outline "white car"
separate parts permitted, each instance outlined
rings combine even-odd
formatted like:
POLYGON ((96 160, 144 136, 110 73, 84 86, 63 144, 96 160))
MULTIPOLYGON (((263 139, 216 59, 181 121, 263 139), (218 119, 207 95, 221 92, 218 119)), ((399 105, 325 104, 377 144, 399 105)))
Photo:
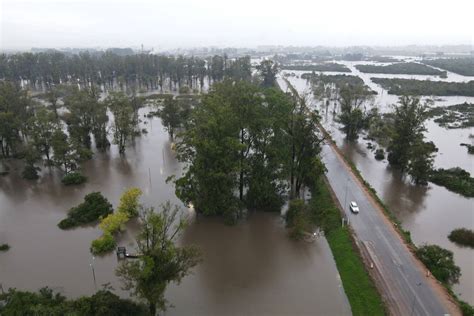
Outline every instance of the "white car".
POLYGON ((354 213, 359 213, 359 208, 356 202, 355 201, 351 201, 350 204, 350 210, 354 213))

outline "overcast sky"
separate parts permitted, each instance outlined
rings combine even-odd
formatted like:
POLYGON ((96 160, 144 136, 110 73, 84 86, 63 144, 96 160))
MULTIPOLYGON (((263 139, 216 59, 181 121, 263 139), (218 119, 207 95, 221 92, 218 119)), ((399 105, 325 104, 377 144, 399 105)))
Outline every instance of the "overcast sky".
POLYGON ((164 48, 204 46, 208 45, 250 47, 261 45, 325 45, 332 46, 365 45, 446 44, 474 44, 474 0, 326 0, 239 0, 235 1, 219 0, 64 0, 0 0, 1 19, 0 28, 0 49, 27 49, 33 47, 137 47, 143 43, 146 47, 164 48))

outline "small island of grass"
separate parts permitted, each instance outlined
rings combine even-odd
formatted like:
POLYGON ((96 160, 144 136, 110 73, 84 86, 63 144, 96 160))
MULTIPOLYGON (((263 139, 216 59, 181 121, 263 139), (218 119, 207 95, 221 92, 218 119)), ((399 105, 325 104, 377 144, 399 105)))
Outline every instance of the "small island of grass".
POLYGON ((457 228, 459 229, 454 229, 448 236, 449 240, 459 245, 474 248, 474 231, 469 229, 463 228, 457 228))
POLYGON ((67 229, 86 224, 91 223, 100 219, 112 213, 112 206, 106 198, 102 196, 101 192, 95 192, 85 195, 84 202, 75 207, 71 208, 68 214, 67 218, 58 223, 58 227, 62 229, 67 229))

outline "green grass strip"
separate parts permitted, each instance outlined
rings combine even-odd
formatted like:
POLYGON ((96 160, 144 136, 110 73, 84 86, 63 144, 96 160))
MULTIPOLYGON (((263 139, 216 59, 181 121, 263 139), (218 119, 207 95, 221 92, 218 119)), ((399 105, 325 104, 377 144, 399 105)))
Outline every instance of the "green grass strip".
POLYGON ((350 303, 353 315, 385 315, 386 311, 381 297, 367 271, 357 249, 353 243, 349 230, 345 227, 341 228, 341 217, 340 212, 332 198, 326 183, 322 182, 318 187, 318 192, 314 192, 310 204, 314 210, 319 209, 318 213, 322 212, 324 215, 322 226, 325 227, 326 237, 330 247, 340 275, 344 289, 350 303))

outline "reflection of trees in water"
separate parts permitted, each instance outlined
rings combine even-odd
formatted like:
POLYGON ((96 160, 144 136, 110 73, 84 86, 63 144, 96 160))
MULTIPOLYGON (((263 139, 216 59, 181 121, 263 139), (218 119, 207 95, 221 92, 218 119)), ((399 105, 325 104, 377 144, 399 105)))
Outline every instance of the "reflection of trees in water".
POLYGON ((384 175, 390 180, 384 182, 385 184, 383 191, 383 200, 391 211, 403 217, 405 215, 415 213, 421 211, 424 207, 424 200, 429 189, 428 186, 415 185, 411 183, 409 178, 403 174, 400 170, 395 169, 388 166, 384 175))
POLYGON ((221 217, 211 218, 199 217, 184 231, 181 239, 184 244, 195 244, 200 247, 203 254, 203 262, 195 269, 200 281, 206 284, 206 288, 214 295, 219 296, 234 295, 238 292, 257 288, 266 284, 276 277, 280 260, 278 260, 278 252, 281 251, 282 243, 288 242, 284 228, 278 227, 274 220, 277 215, 257 213, 234 226, 225 225, 221 217), (228 293, 231 288, 233 293, 228 293))
MULTIPOLYGON (((428 186, 415 185, 411 183, 410 178, 398 170, 387 165, 385 169, 375 170, 371 177, 380 177, 384 179, 383 181, 374 181, 370 178, 370 174, 364 176, 369 183, 382 183, 382 188, 375 188, 379 196, 391 211, 401 216, 421 211, 424 207, 424 201, 428 190, 428 186)), ((371 151, 365 150, 365 142, 349 142, 344 140, 342 144, 341 149, 346 156, 357 165, 363 164, 368 169, 374 164, 380 163, 375 161, 373 155, 370 155, 371 151)), ((377 169, 379 166, 375 166, 377 169)))
POLYGON ((125 155, 122 157, 120 157, 115 160, 115 164, 116 168, 115 169, 120 173, 124 175, 132 175, 132 168, 129 161, 125 155))
POLYGON ((164 142, 162 149, 163 169, 166 173, 170 174, 174 174, 179 170, 181 169, 180 164, 176 158, 176 152, 172 150, 171 146, 171 142, 172 141, 168 140, 164 142))
POLYGON ((280 217, 276 214, 256 212, 250 215, 248 219, 241 222, 234 226, 225 225, 221 217, 213 218, 198 217, 184 232, 181 239, 184 244, 194 244, 201 248, 203 255, 203 262, 195 270, 200 282, 207 285, 199 288, 205 289, 221 299, 235 300, 240 295, 249 295, 262 289, 280 285, 281 279, 286 280, 291 277, 291 271, 307 268, 309 252, 314 252, 314 244, 298 243, 289 240, 284 225, 279 225, 280 217))

